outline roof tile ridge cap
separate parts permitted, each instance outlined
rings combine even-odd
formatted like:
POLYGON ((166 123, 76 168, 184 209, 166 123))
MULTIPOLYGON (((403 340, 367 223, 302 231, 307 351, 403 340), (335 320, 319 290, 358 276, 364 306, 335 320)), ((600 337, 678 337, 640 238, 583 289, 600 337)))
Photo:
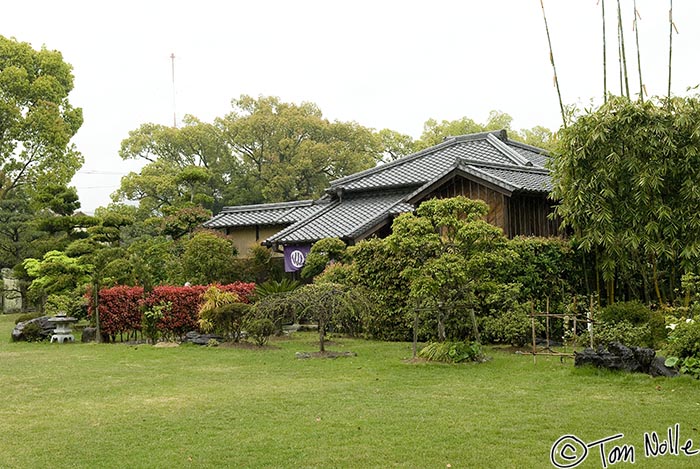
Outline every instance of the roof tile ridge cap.
POLYGON ((509 170, 521 172, 533 173, 545 175, 549 175, 552 173, 548 168, 534 165, 520 166, 522 165, 515 165, 471 159, 461 157, 457 157, 457 166, 463 164, 471 166, 488 168, 509 170))
POLYGON ((334 201, 328 204, 324 207, 302 220, 296 222, 287 227, 275 234, 266 239, 265 242, 271 241, 271 242, 297 230, 307 225, 312 221, 319 217, 322 214, 328 211, 332 208, 342 203, 338 200, 339 201, 334 201))
POLYGON ((501 129, 502 130, 487 131, 469 134, 448 137, 448 139, 452 139, 458 142, 473 141, 480 140, 484 140, 491 136, 500 140, 507 139, 507 134, 505 130, 501 129))
POLYGON ((311 199, 304 200, 298 201, 278 202, 232 206, 224 206, 220 213, 236 213, 262 210, 285 209, 291 209, 300 207, 313 205, 315 201, 311 199))
POLYGON ((515 189, 523 189, 523 187, 514 184, 502 178, 488 173, 483 171, 477 167, 470 165, 466 165, 466 168, 459 168, 463 171, 470 170, 478 173, 482 175, 487 180, 490 178, 498 181, 502 183, 507 187, 509 186, 515 189))
POLYGON ((529 150, 542 156, 551 157, 550 151, 539 147, 522 142, 508 139, 506 144, 516 146, 526 150, 529 150))
POLYGON ((332 187, 338 185, 338 183, 346 183, 363 177, 373 173, 382 171, 389 168, 413 161, 428 154, 453 145, 459 142, 458 137, 447 137, 443 142, 402 157, 384 164, 378 165, 356 173, 336 179, 330 182, 332 187))
POLYGON ((517 165, 524 166, 531 166, 534 164, 528 160, 524 157, 511 148, 503 141, 497 137, 492 134, 488 134, 486 138, 488 142, 492 144, 495 148, 502 152, 506 157, 512 161, 517 165))

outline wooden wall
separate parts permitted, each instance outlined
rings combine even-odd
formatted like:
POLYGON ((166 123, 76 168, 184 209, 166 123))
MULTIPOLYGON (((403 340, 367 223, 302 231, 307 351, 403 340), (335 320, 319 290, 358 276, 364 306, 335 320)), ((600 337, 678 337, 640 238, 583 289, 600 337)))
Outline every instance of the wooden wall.
POLYGON ((505 233, 508 233, 508 227, 509 219, 507 211, 508 203, 508 197, 504 194, 496 191, 478 183, 462 177, 455 177, 439 188, 425 199, 436 198, 448 198, 462 195, 475 200, 481 200, 487 203, 489 207, 489 211, 486 221, 498 227, 502 228, 505 233))
POLYGON ((508 224, 510 229, 507 233, 510 238, 520 235, 527 236, 555 237, 560 235, 559 230, 560 222, 558 218, 551 219, 549 215, 553 213, 553 205, 551 201, 543 196, 533 196, 513 195, 508 202, 509 223, 508 224))
POLYGON ((503 193, 471 180, 458 176, 447 182, 426 198, 447 198, 461 195, 474 199, 481 199, 489 205, 489 211, 486 221, 503 229, 504 233, 510 238, 520 235, 531 236, 553 237, 559 235, 559 220, 549 220, 549 215, 552 211, 552 203, 545 196, 525 196, 516 194, 510 197, 503 193))

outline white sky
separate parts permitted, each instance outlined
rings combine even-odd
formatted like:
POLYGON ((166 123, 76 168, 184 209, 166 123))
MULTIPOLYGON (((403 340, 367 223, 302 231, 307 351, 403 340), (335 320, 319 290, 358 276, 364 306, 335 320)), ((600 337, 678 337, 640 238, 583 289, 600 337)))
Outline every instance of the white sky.
MULTIPOLYGON (((73 105, 83 107, 85 122, 74 140, 86 163, 74 180, 85 212, 108 203, 122 176, 141 165, 119 159, 119 143, 143 123, 173 124, 173 93, 170 53, 175 53, 175 101, 178 120, 188 113, 208 122, 229 112, 231 99, 242 94, 276 96, 287 102, 314 101, 330 120, 354 121, 376 129, 388 128, 419 138, 426 119, 451 120, 466 116, 483 123, 492 109, 512 115, 514 129, 543 125, 555 130, 561 123, 539 0, 346 0, 188 1, 122 0, 118 2, 63 0, 25 0, 4 3, 0 12, 0 35, 59 51, 74 68, 75 87, 69 98, 73 105)), ((602 94, 602 32, 600 8, 597 0, 544 0, 564 103, 598 103, 602 94)), ((650 95, 666 93, 668 62, 668 0, 637 0, 643 80, 650 95)), ((679 33, 673 39, 673 93, 683 95, 688 87, 699 84, 700 4, 697 0, 675 0, 674 20, 679 33)), ((619 94, 616 47, 616 0, 605 0, 608 29, 608 87, 619 94)), ((639 90, 632 18, 632 0, 622 0, 630 86, 634 93, 639 90)))

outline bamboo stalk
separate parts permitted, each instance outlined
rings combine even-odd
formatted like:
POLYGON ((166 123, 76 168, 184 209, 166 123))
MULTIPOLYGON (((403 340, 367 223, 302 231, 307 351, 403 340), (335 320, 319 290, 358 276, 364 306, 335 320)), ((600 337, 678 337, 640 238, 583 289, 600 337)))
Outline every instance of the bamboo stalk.
POLYGON ((618 20, 618 34, 620 55, 621 65, 621 74, 624 78, 624 96, 625 94, 629 100, 630 97, 627 65, 626 60, 626 56, 624 40, 624 35, 620 2, 620 0, 617 0, 618 20))
POLYGON ((553 69, 554 77, 554 81, 556 88, 559 102, 560 110, 563 122, 563 127, 566 128, 567 126, 566 116, 561 96, 560 88, 554 59, 553 54, 551 39, 544 5, 544 0, 540 0, 541 7, 545 26, 549 49, 550 55, 550 61, 553 69))
POLYGON ((601 5, 602 19, 602 28, 603 50, 603 75, 604 103, 608 102, 607 101, 607 97, 608 93, 607 88, 607 55, 606 50, 607 46, 606 41, 606 35, 605 12, 605 0, 600 0, 601 5))
POLYGON ((640 95, 640 101, 643 102, 644 100, 644 91, 645 89, 643 84, 640 51, 639 40, 638 19, 641 19, 636 4, 636 0, 634 0, 633 4, 634 12, 634 17, 633 28, 635 32, 635 37, 637 57, 638 71, 639 79, 640 95))
POLYGON ((672 70, 672 41, 674 25, 673 20, 673 0, 670 0, 669 19, 669 50, 668 73, 668 87, 667 96, 670 100, 671 94, 672 70))

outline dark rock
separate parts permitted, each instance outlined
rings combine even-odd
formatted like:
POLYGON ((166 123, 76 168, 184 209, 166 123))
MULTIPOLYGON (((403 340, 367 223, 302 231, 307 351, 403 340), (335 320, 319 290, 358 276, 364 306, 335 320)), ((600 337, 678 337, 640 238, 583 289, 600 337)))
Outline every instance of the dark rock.
POLYGON ((191 331, 186 334, 183 340, 183 344, 189 342, 198 345, 207 345, 212 338, 219 342, 224 342, 224 337, 214 334, 201 334, 195 331, 191 331))
POLYGON ((95 327, 85 327, 82 332, 81 342, 85 343, 88 342, 94 342, 96 338, 96 334, 97 330, 95 327))
POLYGON ((665 358, 660 356, 656 356, 652 361, 649 372, 652 376, 657 377, 675 377, 679 375, 678 371, 665 365, 665 358))
POLYGON ((54 332, 55 325, 47 320, 51 317, 47 316, 43 316, 38 318, 33 319, 16 324, 12 332, 12 341, 23 341, 28 340, 24 333, 24 328, 30 324, 37 324, 41 330, 40 334, 42 339, 49 339, 54 332))
POLYGON ((601 346, 596 349, 587 348, 580 352, 575 352, 575 367, 590 365, 597 367, 623 371, 647 373, 653 376, 676 376, 678 373, 664 366, 664 358, 656 357, 656 353, 653 349, 640 347, 629 347, 617 342, 608 345, 607 349, 601 346))

